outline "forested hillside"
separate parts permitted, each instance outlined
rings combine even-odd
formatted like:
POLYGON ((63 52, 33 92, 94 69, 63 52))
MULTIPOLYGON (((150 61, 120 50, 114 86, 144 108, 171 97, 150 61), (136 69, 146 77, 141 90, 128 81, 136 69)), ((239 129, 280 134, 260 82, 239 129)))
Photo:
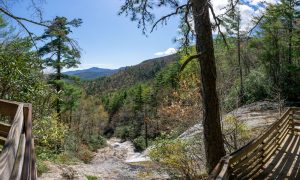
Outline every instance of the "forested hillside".
POLYGON ((144 61, 138 65, 120 68, 118 73, 108 77, 103 77, 93 81, 89 81, 85 82, 85 84, 86 90, 88 94, 100 94, 104 92, 107 92, 129 87, 137 83, 149 81, 153 79, 157 73, 169 64, 173 62, 176 62, 178 56, 176 55, 170 55, 164 57, 152 59, 144 61))
POLYGON ((80 78, 82 80, 91 80, 96 79, 100 77, 103 77, 112 75, 118 72, 120 70, 116 69, 107 69, 94 67, 92 68, 81 70, 77 70, 64 72, 64 74, 72 76, 76 76, 80 78))
POLYGON ((77 68, 83 55, 80 45, 73 36, 78 29, 84 25, 84 20, 78 18, 72 19, 61 16, 57 16, 51 20, 38 22, 17 17, 4 10, 6 6, 0 2, 0 27, 0 98, 13 101, 33 103, 33 132, 35 141, 38 171, 40 175, 48 170, 46 164, 50 162, 59 164, 90 163, 98 149, 105 147, 107 140, 113 137, 132 142, 136 151, 141 152, 151 146, 149 153, 151 160, 172 178, 197 179, 207 176, 222 156, 239 148, 250 140, 254 133, 258 133, 260 129, 252 129, 233 115, 225 116, 228 112, 245 105, 262 100, 275 101, 281 111, 286 104, 297 104, 300 100, 300 22, 299 0, 282 0, 278 3, 263 3, 255 8, 262 8, 261 16, 252 19, 253 24, 242 28, 241 7, 250 5, 243 1, 228 1, 225 14, 215 15, 210 2, 206 4, 202 1, 192 0, 186 2, 178 1, 161 1, 157 4, 151 1, 144 1, 144 6, 138 1, 126 0, 119 13, 136 21, 145 35, 149 22, 155 30, 160 23, 164 24, 169 20, 169 15, 155 22, 151 7, 165 7, 176 12, 170 14, 181 16, 180 27, 180 34, 176 41, 181 46, 175 54, 148 60, 116 70, 79 71, 64 73, 70 68, 77 68), (195 124, 199 124, 203 130, 193 139, 179 139, 180 135, 195 124), (42 34, 33 35, 27 27, 27 22, 29 27, 33 24, 43 28, 42 34), (14 20, 20 24, 26 35, 20 35, 9 20, 14 20), (207 14, 199 17, 199 12, 204 12, 207 14), (214 15, 212 23, 209 15, 214 15), (52 73, 44 73, 50 68, 52 73))

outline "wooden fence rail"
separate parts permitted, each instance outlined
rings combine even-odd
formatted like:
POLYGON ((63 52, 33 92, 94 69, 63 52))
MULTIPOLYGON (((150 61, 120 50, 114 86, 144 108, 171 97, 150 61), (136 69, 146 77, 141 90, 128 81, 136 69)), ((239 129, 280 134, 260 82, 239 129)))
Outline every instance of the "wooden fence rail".
POLYGON ((0 100, 0 113, 1 117, 6 117, 10 120, 10 124, 6 123, 0 122, 0 143, 3 147, 0 154, 0 179, 3 180, 35 180, 37 176, 35 162, 34 145, 32 135, 32 108, 31 104, 21 103, 8 101, 4 100, 0 100))
POLYGON ((238 150, 222 158, 210 175, 208 179, 216 179, 220 180, 233 179, 248 179, 254 177, 259 171, 271 158, 275 153, 281 146, 284 140, 288 134, 292 134, 300 132, 300 108, 289 108, 276 122, 272 124, 270 128, 260 136, 238 150))

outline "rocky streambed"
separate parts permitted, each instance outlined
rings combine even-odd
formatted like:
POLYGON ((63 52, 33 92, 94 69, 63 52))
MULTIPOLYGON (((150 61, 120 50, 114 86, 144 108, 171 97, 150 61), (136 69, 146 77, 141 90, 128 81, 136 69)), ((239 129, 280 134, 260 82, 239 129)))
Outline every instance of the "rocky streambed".
POLYGON ((93 159, 89 164, 79 163, 75 165, 60 165, 47 162, 47 164, 50 170, 48 173, 44 173, 39 179, 46 180, 74 179, 82 180, 86 180, 88 176, 96 177, 102 180, 114 180, 151 179, 166 179, 168 178, 167 174, 159 173, 157 168, 155 168, 153 164, 149 163, 149 158, 142 153, 134 152, 134 148, 132 143, 128 141, 123 142, 119 139, 113 138, 107 141, 107 147, 98 150, 93 159))

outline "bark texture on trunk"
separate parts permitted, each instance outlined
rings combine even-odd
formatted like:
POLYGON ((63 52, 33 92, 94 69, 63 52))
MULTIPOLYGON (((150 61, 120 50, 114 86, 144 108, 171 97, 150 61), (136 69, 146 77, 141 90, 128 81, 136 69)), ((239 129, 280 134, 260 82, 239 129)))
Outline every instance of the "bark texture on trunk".
POLYGON ((239 72, 240 80, 240 87, 238 103, 238 107, 241 107, 244 103, 244 95, 243 78, 243 72, 241 60, 241 44, 240 27, 240 16, 238 20, 238 24, 237 31, 238 29, 237 36, 237 43, 238 55, 237 53, 238 59, 239 72))
POLYGON ((196 48, 198 53, 202 53, 199 59, 199 61, 201 68, 201 89, 203 101, 203 117, 204 139, 205 148, 207 163, 207 169, 209 173, 210 173, 221 158, 223 156, 226 154, 224 147, 221 129, 219 107, 219 103, 216 88, 216 68, 214 52, 213 43, 211 24, 209 16, 209 11, 208 6, 206 0, 192 0, 192 9, 194 18, 196 35, 196 48))
MULTIPOLYGON (((59 41, 57 53, 57 60, 56 64, 57 74, 56 80, 59 81, 61 80, 61 41, 59 37, 59 41)), ((58 97, 57 98, 56 105, 56 109, 58 116, 58 117, 60 121, 62 120, 61 113, 61 107, 59 94, 61 90, 61 88, 59 84, 56 84, 56 89, 58 97)))

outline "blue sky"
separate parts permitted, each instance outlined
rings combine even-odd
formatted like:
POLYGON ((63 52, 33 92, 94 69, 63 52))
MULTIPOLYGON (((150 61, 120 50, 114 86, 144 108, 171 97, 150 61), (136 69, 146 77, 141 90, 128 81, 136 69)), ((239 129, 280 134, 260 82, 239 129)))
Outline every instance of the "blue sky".
MULTIPOLYGON (((157 29, 147 37, 143 35, 141 29, 138 29, 136 22, 132 22, 126 17, 117 15, 118 11, 124 0, 34 0, 37 1, 46 1, 42 5, 44 20, 50 20, 57 16, 64 16, 71 20, 75 18, 81 18, 83 22, 82 26, 74 30, 71 36, 77 41, 82 49, 82 55, 80 69, 93 67, 112 68, 117 68, 137 64, 144 60, 165 55, 173 51, 178 46, 172 42, 178 35, 178 28, 179 18, 174 18, 169 21, 168 25, 157 29)), ((242 29, 246 31, 252 27, 251 22, 253 16, 259 16, 264 9, 259 5, 262 0, 242 0, 244 3, 239 6, 242 17, 242 29)), ((24 17, 31 18, 32 11, 28 10, 28 4, 29 0, 18 0, 12 7, 12 11, 15 15, 24 17)), ((211 0, 216 14, 224 13, 227 0, 211 0)), ((43 32, 42 28, 31 24, 27 24, 30 30, 39 35, 43 32)), ((154 12, 159 17, 163 14, 168 14, 167 9, 154 12)), ((263 0, 269 3, 274 3, 278 0, 263 0)))
MULTIPOLYGON (((82 49, 81 68, 95 67, 110 68, 117 68, 125 66, 137 64, 144 60, 157 57, 157 54, 160 54, 170 48, 176 48, 177 45, 172 41, 177 35, 178 19, 171 20, 167 26, 158 29, 147 37, 143 35, 141 29, 138 29, 136 23, 123 16, 118 16, 117 14, 122 2, 121 0, 47 0, 47 2, 42 5, 44 18, 45 20, 52 19, 56 16, 64 16, 70 19, 77 18, 81 18, 83 22, 82 26, 76 29, 73 29, 73 34, 71 35, 79 44, 82 49)), ((24 1, 22 1, 14 5, 12 11, 18 16, 24 16, 30 18, 32 13, 24 1)), ((41 28, 33 25, 28 24, 30 30, 36 33, 37 35, 43 32, 41 28)), ((158 12, 159 14, 164 12, 158 12)))

